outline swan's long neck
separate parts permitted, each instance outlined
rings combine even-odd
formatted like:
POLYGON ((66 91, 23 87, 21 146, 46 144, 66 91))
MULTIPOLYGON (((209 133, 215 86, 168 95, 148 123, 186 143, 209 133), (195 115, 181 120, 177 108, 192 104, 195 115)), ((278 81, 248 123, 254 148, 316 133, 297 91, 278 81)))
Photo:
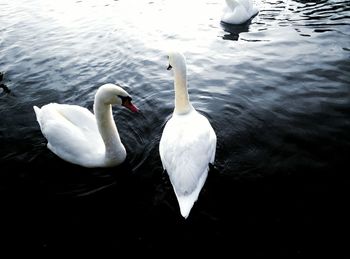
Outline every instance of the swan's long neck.
POLYGON ((112 108, 111 104, 106 104, 96 96, 94 106, 94 111, 97 123, 98 128, 105 145, 105 152, 106 150, 105 157, 106 159, 111 161, 116 162, 116 160, 125 160, 125 149, 122 143, 115 123, 113 117, 112 112, 112 108))
POLYGON ((175 99, 175 113, 179 114, 183 114, 187 113, 191 110, 192 106, 190 103, 189 98, 187 86, 187 74, 186 65, 184 61, 182 61, 177 64, 174 68, 174 77, 175 99))

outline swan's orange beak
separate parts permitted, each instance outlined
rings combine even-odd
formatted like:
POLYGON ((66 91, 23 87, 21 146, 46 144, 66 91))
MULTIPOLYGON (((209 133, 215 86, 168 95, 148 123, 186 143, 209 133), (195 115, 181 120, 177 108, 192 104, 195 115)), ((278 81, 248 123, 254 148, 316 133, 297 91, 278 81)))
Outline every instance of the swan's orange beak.
POLYGON ((127 108, 133 112, 137 112, 140 110, 133 104, 132 104, 130 100, 126 100, 122 105, 127 108))

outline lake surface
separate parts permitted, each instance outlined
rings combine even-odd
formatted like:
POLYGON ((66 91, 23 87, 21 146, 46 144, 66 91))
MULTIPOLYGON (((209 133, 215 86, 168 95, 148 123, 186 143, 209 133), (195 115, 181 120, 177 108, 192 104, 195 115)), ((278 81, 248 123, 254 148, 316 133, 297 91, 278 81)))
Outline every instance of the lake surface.
POLYGON ((91 250, 110 251, 116 256, 125 251, 129 253, 167 251, 170 255, 177 251, 227 252, 231 255, 259 257, 276 255, 296 257, 322 255, 344 258, 350 255, 348 247, 350 182, 350 1, 319 1, 263 0, 256 2, 261 12, 246 25, 236 26, 219 23, 225 1, 172 1, 162 0, 134 1, 118 0, 88 1, 0 0, 0 71, 10 94, 0 89, 0 208, 1 246, 19 251, 23 248, 54 252, 75 249, 82 252, 91 250), (98 87, 105 83, 121 84, 132 96, 141 113, 136 114, 119 107, 114 107, 113 114, 128 155, 124 165, 109 169, 87 169, 67 163, 54 155, 46 146, 46 140, 41 133, 32 107, 54 102, 80 105, 92 110, 94 95, 98 87), (187 59, 189 93, 193 106, 208 118, 216 132, 218 140, 215 164, 187 221, 182 218, 169 180, 163 172, 158 152, 158 146, 163 127, 174 108, 173 74, 167 70, 167 50, 175 46, 183 51, 187 59))

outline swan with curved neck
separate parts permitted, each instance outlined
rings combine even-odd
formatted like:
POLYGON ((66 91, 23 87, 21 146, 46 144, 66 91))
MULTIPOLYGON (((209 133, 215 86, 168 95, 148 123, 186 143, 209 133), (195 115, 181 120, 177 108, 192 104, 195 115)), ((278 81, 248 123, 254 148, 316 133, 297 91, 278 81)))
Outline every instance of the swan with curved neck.
POLYGON ((130 95, 118 85, 110 84, 105 84, 100 87, 95 94, 94 107, 94 114, 85 108, 75 105, 51 103, 39 108, 36 106, 33 107, 42 132, 48 141, 47 145, 50 150, 65 161, 86 167, 107 167, 116 166, 124 162, 126 155, 126 151, 124 146, 121 141, 118 130, 114 121, 112 111, 112 104, 121 105, 136 113, 139 110, 132 104, 130 95))
POLYGON ((226 2, 226 7, 222 17, 220 21, 231 24, 241 24, 246 22, 254 16, 259 12, 259 9, 253 4, 253 0, 225 0, 226 2))
POLYGON ((162 164, 164 169, 168 174, 171 183, 179 204, 181 214, 184 218, 188 217, 193 206, 197 200, 200 192, 206 180, 209 169, 209 163, 213 163, 215 158, 216 144, 216 135, 207 118, 197 112, 190 102, 187 87, 187 79, 186 60, 183 54, 179 52, 171 52, 169 55, 169 63, 168 70, 173 68, 174 72, 175 107, 172 116, 165 125, 161 138, 159 146, 159 151, 162 164))

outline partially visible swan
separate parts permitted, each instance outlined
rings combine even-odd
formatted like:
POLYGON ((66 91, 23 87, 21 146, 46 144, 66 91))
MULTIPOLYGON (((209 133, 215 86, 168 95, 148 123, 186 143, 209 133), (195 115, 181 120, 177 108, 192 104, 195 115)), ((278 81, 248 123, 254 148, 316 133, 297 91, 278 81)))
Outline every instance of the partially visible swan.
POLYGON ((259 10, 258 9, 257 7, 253 5, 253 0, 225 0, 227 5, 225 9, 224 13, 221 19, 223 22, 231 24, 240 24, 244 23, 257 14, 259 10))
POLYGON ((113 117, 111 104, 122 105, 134 112, 139 111, 131 102, 131 98, 129 94, 119 86, 112 84, 105 84, 100 87, 95 94, 94 107, 94 114, 87 109, 80 106, 63 104, 51 103, 43 106, 41 109, 36 106, 33 107, 42 132, 48 142, 47 147, 54 153, 61 158, 71 163, 87 167, 112 167, 120 164, 126 159, 126 150, 122 143, 116 126, 113 117))
POLYGON ((209 169, 209 163, 213 163, 215 158, 216 144, 216 135, 207 118, 197 112, 190 102, 187 88, 186 61, 182 53, 176 52, 169 53, 169 65, 168 70, 174 68, 175 108, 173 114, 166 124, 161 137, 159 148, 160 157, 163 167, 167 172, 177 198, 179 204, 181 215, 185 218, 187 218, 206 180, 209 169))

